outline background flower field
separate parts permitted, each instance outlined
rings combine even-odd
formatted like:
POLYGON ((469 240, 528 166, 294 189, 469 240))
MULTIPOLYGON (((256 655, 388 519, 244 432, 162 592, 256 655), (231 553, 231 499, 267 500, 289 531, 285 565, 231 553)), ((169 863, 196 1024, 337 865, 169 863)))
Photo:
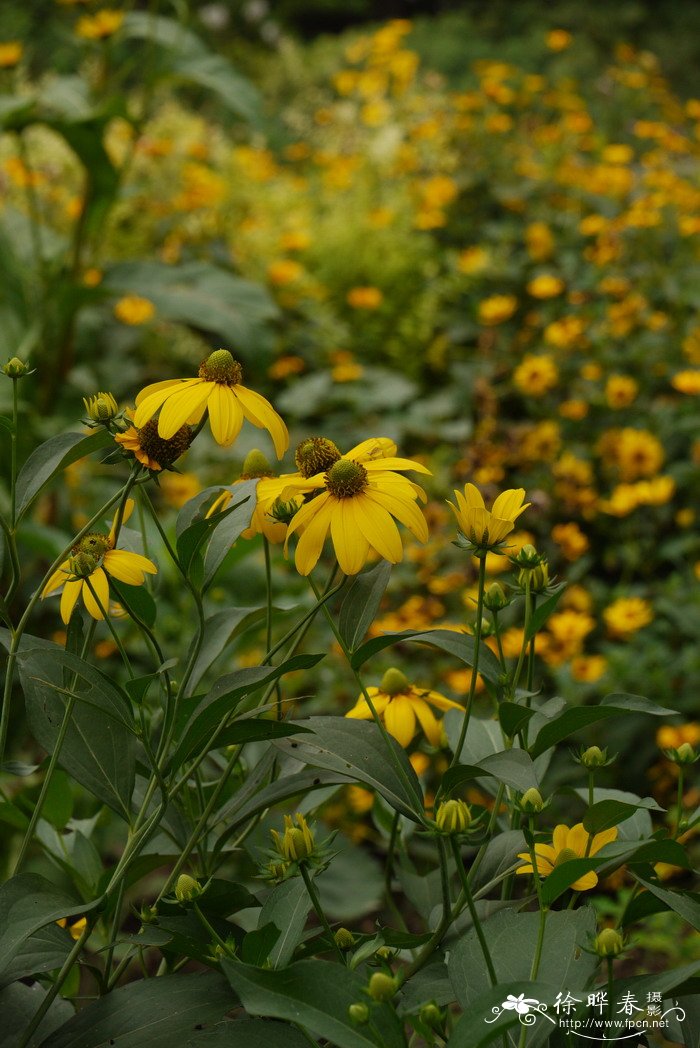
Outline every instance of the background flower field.
MULTIPOLYGON (((201 362, 224 346, 242 363, 244 383, 269 399, 291 430, 291 450, 279 471, 291 473, 294 448, 309 435, 326 437, 344 452, 370 437, 386 437, 424 468, 429 540, 408 540, 368 631, 370 639, 403 630, 474 634, 480 558, 454 544, 453 490, 473 482, 490 500, 506 489, 524 488, 530 505, 507 539, 510 556, 531 544, 547 558, 551 583, 566 582, 536 638, 530 691, 584 708, 611 694, 643 696, 671 713, 661 719, 632 715, 591 725, 584 740, 618 756, 597 771, 596 787, 653 799, 657 810, 637 812, 637 836, 680 836, 676 813, 680 766, 667 752, 700 744, 700 541, 696 519, 700 505, 700 94, 682 65, 682 26, 611 23, 597 34, 576 3, 505 36, 501 24, 475 12, 379 22, 363 9, 329 34, 309 33, 307 15, 293 5, 191 6, 178 17, 158 4, 109 9, 65 1, 44 5, 41 33, 19 6, 4 17, 0 53, 0 358, 28 361, 35 374, 0 386, 0 414, 19 413, 16 449, 21 464, 39 442, 82 426, 82 399, 109 390, 121 409, 147 384, 197 375, 201 362)), ((299 809, 337 836, 319 888, 326 914, 370 935, 391 879, 392 811, 365 783, 308 795, 299 809)), ((268 551, 277 638, 292 625, 309 589, 273 537, 270 549, 258 537, 237 539, 205 599, 216 673, 259 666, 270 646, 265 614, 268 551)), ((27 868, 78 892, 85 901, 121 852, 120 831, 64 769, 57 771, 27 868), (70 833, 85 841, 86 856, 60 854, 70 833)), ((75 456, 38 496, 18 535, 23 579, 12 590, 13 607, 29 601, 44 570, 114 492, 115 459, 75 456)), ((202 491, 237 481, 253 448, 276 461, 271 437, 246 425, 233 448, 218 447, 206 428, 172 470, 159 471, 151 495, 161 526, 173 538, 177 512, 202 491)), ((295 667, 280 686, 293 717, 344 717, 361 695, 339 644, 320 615, 310 626, 305 650, 328 652, 320 665, 295 667)), ((12 872, 28 815, 41 789, 44 748, 29 732, 18 702, 8 728, 12 763, 3 769, 4 876, 12 872)), ((697 961, 697 932, 687 914, 658 907, 617 964, 618 978, 665 972, 697 961)), ((449 653, 422 645, 378 654, 365 680, 380 691, 385 671, 397 665, 420 687, 463 705, 474 672, 449 653)), ((395 889, 407 933, 440 902, 440 877, 427 867, 427 843, 416 837, 412 868, 404 865, 395 889)), ((188 606, 175 565, 161 559, 151 587, 164 646, 181 654, 188 606)), ((567 817, 574 789, 586 800, 587 771, 560 745, 546 774, 554 824, 567 817)), ((404 744, 430 803, 450 762, 447 740, 424 731, 404 744)), ((623 866, 598 884, 595 907, 603 922, 623 918, 635 883, 623 866)), ((280 809, 254 826, 241 845, 240 880, 250 886, 280 809)), ((31 634, 76 651, 53 601, 35 608, 31 634)), ((527 640, 518 602, 500 612, 502 657, 516 661, 527 640)), ((97 667, 118 680, 124 672, 115 635, 100 623, 90 652, 97 667)), ((657 862, 656 875, 673 889, 693 890, 697 826, 681 838, 691 858, 687 868, 657 862)), ((132 622, 116 619, 138 676, 150 673, 150 656, 132 622)), ((147 864, 130 901, 134 908, 158 891, 163 869, 147 864)), ((514 585, 509 557, 485 554, 486 581, 514 585)), ((473 681, 475 718, 490 723, 493 681, 473 681)), ((692 813, 700 803, 695 765, 680 781, 682 808, 692 813)), ((242 783, 267 744, 254 739, 234 773, 242 783)), ((141 510, 138 526, 151 556, 160 536, 141 510)), ((463 797, 493 812, 494 801, 471 784, 463 797)), ((3 447, 4 505, 12 502, 10 456, 3 447)), ((439 977, 422 995, 449 1008, 439 977)), ((415 1043, 439 1043, 424 1020, 415 1043)), ((81 996, 77 976, 61 991, 68 1000, 81 996)))

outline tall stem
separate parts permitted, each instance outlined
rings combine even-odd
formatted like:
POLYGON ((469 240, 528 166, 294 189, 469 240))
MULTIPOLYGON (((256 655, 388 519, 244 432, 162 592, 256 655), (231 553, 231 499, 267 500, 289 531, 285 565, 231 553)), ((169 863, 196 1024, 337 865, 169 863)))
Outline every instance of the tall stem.
POLYGON ((332 942, 342 964, 345 965, 345 960, 342 950, 336 941, 329 923, 322 906, 306 862, 303 861, 299 863, 299 869, 303 879, 314 910, 330 941, 332 942))
POLYGON ((474 650, 471 680, 461 729, 458 743, 454 751, 450 767, 456 765, 459 761, 466 738, 474 700, 478 675, 479 658, 481 643, 483 609, 486 569, 486 554, 482 552, 479 556, 479 567, 477 601, 476 618, 474 633, 474 650))

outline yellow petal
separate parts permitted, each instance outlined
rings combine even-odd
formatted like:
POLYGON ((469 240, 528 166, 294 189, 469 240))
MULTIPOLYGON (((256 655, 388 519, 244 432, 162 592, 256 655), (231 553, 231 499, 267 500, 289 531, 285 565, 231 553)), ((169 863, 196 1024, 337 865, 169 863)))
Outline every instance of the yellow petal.
POLYGON ((561 852, 568 846, 567 842, 569 830, 569 827, 564 824, 558 824, 553 831, 553 845, 557 853, 561 852))
POLYGON ((490 545, 502 541, 510 532, 514 530, 514 523, 510 520, 505 520, 495 517, 491 513, 488 525, 488 541, 490 545))
POLYGON ((579 856, 584 857, 589 838, 589 834, 584 828, 582 823, 575 824, 568 832, 566 847, 574 851, 579 856))
POLYGON ((154 574, 158 571, 154 563, 144 556, 125 550, 113 550, 107 552, 103 559, 104 568, 109 575, 129 585, 141 585, 144 581, 144 573, 154 574))
POLYGON ((423 515, 414 502, 406 499, 400 499, 374 488, 370 486, 365 492, 365 497, 381 506, 408 528, 419 541, 426 542, 429 536, 427 523, 423 515))
MULTIPOLYGON (((134 499, 128 498, 124 506, 124 510, 121 517, 120 526, 126 523, 132 515, 135 505, 134 499)), ((117 523, 119 520, 120 512, 119 507, 116 509, 109 535, 111 542, 114 542, 116 538, 117 523)))
POLYGON ((390 438, 371 438, 360 443, 353 448, 342 457, 350 460, 363 463, 369 460, 394 456, 397 450, 397 446, 390 438))
POLYGON ((494 501, 492 508, 493 515, 503 519, 513 521, 527 506, 523 505, 525 494, 525 488, 510 489, 501 493, 494 501))
POLYGON ((109 607, 109 585, 107 576, 102 568, 97 568, 89 577, 89 585, 87 578, 83 583, 82 596, 85 607, 89 614, 96 620, 102 620, 109 607))
POLYGON ((367 541, 376 551, 382 557, 391 563, 397 563, 401 561, 403 556, 403 549, 400 536, 395 523, 389 512, 376 503, 362 495, 345 501, 351 504, 356 526, 367 541))
POLYGON ((442 726, 440 721, 435 717, 427 703, 419 698, 411 697, 408 701, 410 702, 426 737, 432 746, 439 747, 442 736, 442 726))
POLYGON ((431 691, 422 692, 418 689, 420 697, 424 699, 430 704, 443 711, 451 709, 456 709, 463 710, 463 706, 460 704, 443 696, 437 692, 431 691))
POLYGON ((80 594, 82 586, 82 581, 75 580, 65 582, 60 604, 60 611, 62 620, 66 626, 69 622, 76 602, 80 594))
POLYGON ((298 542, 295 554, 295 565, 301 575, 306 576, 313 570, 321 554, 326 537, 331 521, 331 504, 329 499, 310 518, 298 542))
POLYGON ((384 722, 388 731, 404 748, 408 746, 413 738, 416 726, 414 710, 410 701, 397 695, 388 705, 384 713, 384 722))
POLYGON ((592 889, 597 885, 598 881, 597 875, 594 871, 590 871, 574 882, 571 886, 575 891, 583 891, 592 889))
POLYGON ((613 827, 594 835, 589 854, 594 855, 607 844, 616 840, 618 835, 618 827, 613 827))
MULTIPOLYGON (((466 483, 464 490, 464 500, 467 506, 471 508, 478 508, 485 509, 485 504, 482 495, 478 488, 472 483, 466 483)), ((455 491, 459 502, 461 494, 455 491)))
POLYGON ((267 429, 273 441, 277 457, 281 460, 289 445, 289 435, 285 423, 269 402, 262 396, 256 392, 245 387, 238 385, 232 388, 240 402, 245 416, 251 423, 259 428, 267 429))
POLYGON ((347 575, 355 575, 360 571, 366 561, 369 551, 369 545, 361 532, 354 514, 354 498, 340 499, 331 498, 330 503, 332 507, 330 515, 331 533, 334 548, 341 570, 347 575))
MULTIPOLYGON (((150 384, 140 391, 134 400, 137 406, 150 396, 162 390, 180 385, 184 381, 189 380, 173 379, 163 380, 150 384)), ((134 413, 131 414, 133 418, 134 413)))
POLYGON ((43 598, 54 592, 65 584, 70 575, 69 561, 64 561, 56 571, 52 574, 41 592, 41 597, 43 598))
POLYGON ((200 380, 195 380, 195 382, 171 394, 163 406, 158 420, 158 435, 164 439, 170 439, 185 423, 188 417, 206 403, 217 383, 200 380))
POLYGON ((151 419, 166 400, 177 391, 199 383, 200 379, 192 379, 183 381, 175 380, 161 383, 157 383, 143 391, 136 398, 137 407, 134 416, 133 421, 136 428, 141 428, 151 419), (144 396, 149 389, 153 391, 144 396))
POLYGON ((217 444, 223 447, 230 447, 237 437, 243 424, 243 411, 233 391, 230 387, 218 383, 212 391, 207 402, 212 433, 217 444))
POLYGON ((363 462, 364 467, 370 472, 376 469, 390 470, 394 471, 399 470, 407 470, 414 471, 428 475, 432 475, 430 470, 418 462, 406 458, 390 457, 374 459, 363 462))

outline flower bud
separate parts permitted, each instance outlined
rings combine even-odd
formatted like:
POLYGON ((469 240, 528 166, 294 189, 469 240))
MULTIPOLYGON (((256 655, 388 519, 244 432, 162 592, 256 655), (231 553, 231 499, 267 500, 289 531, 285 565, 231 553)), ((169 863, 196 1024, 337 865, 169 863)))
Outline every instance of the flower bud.
POLYGON ((274 883, 279 883, 285 879, 290 868, 290 864, 286 862, 271 860, 264 868, 264 875, 266 879, 274 883))
POLYGON ((624 950, 624 944, 622 936, 617 930, 610 928, 604 928, 597 936, 594 943, 595 952, 601 957, 616 957, 624 950))
POLYGON ((197 880, 189 875, 185 874, 181 874, 178 878, 175 887, 175 895, 178 902, 183 903, 191 901, 198 897, 202 892, 201 886, 197 880))
POLYGON ((379 1002, 385 1002, 391 1000, 397 991, 397 986, 395 978, 391 975, 385 972, 375 972, 371 977, 367 988, 367 992, 372 999, 379 1002))
POLYGON ((392 667, 385 672, 382 678, 379 686, 379 690, 386 695, 393 696, 404 693, 411 687, 407 678, 401 671, 396 668, 392 667))
POLYGON ((148 924, 153 922, 157 917, 157 908, 144 903, 138 914, 142 924, 148 924))
POLYGON ((288 501, 284 501, 278 497, 268 511, 268 516, 277 522, 288 525, 294 517, 301 507, 302 503, 296 499, 293 498, 288 501))
POLYGON ((110 421, 117 415, 119 411, 117 401, 111 393, 105 392, 100 392, 88 398, 83 398, 86 413, 89 419, 98 424, 104 424, 110 421))
POLYGON ((275 847, 281 856, 288 862, 303 860, 311 856, 315 847, 315 843, 313 834, 302 814, 297 813, 295 817, 296 821, 296 827, 291 816, 285 816, 285 829, 282 836, 273 829, 271 833, 275 847))
POLYGON ((77 578, 87 578, 93 574, 99 565, 99 558, 90 553, 84 552, 79 552, 69 559, 69 569, 72 575, 77 578))
POLYGON ((690 742, 684 742, 676 749, 676 762, 679 764, 688 765, 693 763, 699 758, 690 742))
POLYGON ((540 555, 532 544, 525 544, 518 553, 510 557, 511 562, 521 568, 529 569, 533 569, 542 564, 545 559, 542 555, 540 555))
POLYGON ((337 946, 341 949, 350 949, 355 943, 355 938, 352 932, 343 927, 338 928, 334 934, 334 939, 337 946))
POLYGON ((258 449, 254 449, 249 452, 244 461, 241 475, 241 479, 252 479, 273 476, 273 470, 266 456, 258 449))
POLYGON ((590 746, 581 754, 580 761, 582 765, 589 769, 593 769, 605 766, 607 758, 607 750, 601 750, 598 746, 590 746))
POLYGON ((358 1002, 350 1005, 348 1009, 348 1016, 351 1021, 357 1024, 363 1024, 367 1022, 369 1018, 369 1007, 364 1003, 358 1002))
POLYGON ((439 1008, 435 1002, 431 1001, 422 1006, 419 1013, 419 1020, 429 1027, 436 1028, 442 1024, 442 1014, 439 1008))
POLYGON ((522 796, 520 800, 520 807, 522 811, 531 814, 536 814, 541 812, 545 806, 541 794, 535 787, 528 789, 522 796))
POLYGON ((466 802, 460 799, 451 799, 440 804, 435 815, 435 820, 440 832, 451 835, 466 832, 471 822, 471 811, 466 802))
POLYGON ((505 608, 510 603, 501 585, 497 582, 493 582, 487 589, 484 596, 484 606, 492 612, 497 612, 505 608))
POLYGON ((24 377, 29 371, 28 365, 17 357, 12 357, 2 368, 3 373, 8 377, 12 379, 18 379, 24 377))

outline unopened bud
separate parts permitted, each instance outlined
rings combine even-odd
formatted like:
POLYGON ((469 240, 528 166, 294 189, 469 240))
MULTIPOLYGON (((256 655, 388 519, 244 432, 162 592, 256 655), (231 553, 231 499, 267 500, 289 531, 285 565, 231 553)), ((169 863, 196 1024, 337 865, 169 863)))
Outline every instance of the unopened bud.
POLYGON ((689 742, 686 741, 677 748, 671 751, 667 751, 667 755, 678 765, 690 765, 696 762, 700 756, 689 742))
POLYGON ((275 829, 271 831, 273 841, 278 852, 287 862, 303 860, 311 856, 315 847, 315 843, 313 834, 302 814, 297 813, 295 817, 296 826, 291 816, 285 816, 285 827, 284 832, 281 836, 275 829))
POLYGON ((202 891, 201 886, 197 880, 189 875, 185 874, 181 874, 178 878, 175 887, 175 895, 178 902, 183 903, 191 901, 198 897, 202 891))
POLYGON ((375 972, 371 977, 367 988, 367 992, 372 999, 379 1002, 385 1002, 391 1000, 397 991, 397 984, 395 978, 390 974, 383 972, 375 972))
POLYGON ((241 479, 250 479, 273 476, 273 470, 266 456, 258 449, 254 449, 249 452, 244 461, 241 475, 241 479))
POLYGON ((536 788, 532 787, 527 790, 522 796, 520 800, 520 807, 523 812, 534 814, 540 813, 544 807, 544 802, 540 793, 536 788))
POLYGON ((408 690, 410 686, 407 678, 401 671, 396 668, 392 667, 385 672, 382 678, 379 686, 379 690, 386 695, 393 696, 404 693, 408 690))
POLYGON ((3 373, 8 377, 12 379, 17 379, 25 376, 29 370, 28 365, 17 357, 12 357, 2 368, 3 373))
POLYGON ((543 562, 544 558, 540 555, 532 544, 525 544, 518 553, 514 555, 510 558, 513 563, 522 568, 531 569, 538 567, 543 562))
POLYGON ((582 753, 580 759, 581 764, 589 769, 593 769, 601 767, 605 765, 607 757, 606 751, 602 750, 597 746, 591 746, 582 753))
POLYGON ((334 939, 337 946, 341 949, 348 949, 355 945, 355 938, 352 932, 343 927, 339 927, 334 934, 334 939))
POLYGON ((367 1022, 369 1018, 369 1007, 364 1003, 358 1002, 350 1005, 348 1009, 348 1015, 350 1020, 354 1023, 359 1024, 363 1024, 367 1022))
POLYGON ((492 612, 497 612, 508 606, 509 601, 502 586, 497 582, 493 582, 486 591, 483 602, 485 607, 492 612))
POLYGON ((107 392, 100 392, 88 398, 83 398, 86 413, 90 420, 94 422, 103 424, 108 422, 114 418, 119 412, 118 405, 116 400, 112 394, 107 392))
POLYGON ((602 957, 616 957, 624 950, 624 944, 622 936, 617 930, 610 928, 605 928, 596 937, 594 945, 595 952, 602 957))
POLYGON ((439 1008, 435 1002, 428 1002, 421 1007, 419 1014, 420 1020, 426 1025, 433 1028, 439 1027, 442 1022, 442 1014, 439 1008))
POLYGON ((471 811, 466 802, 460 799, 451 799, 440 804, 435 815, 435 820, 440 831, 446 834, 456 834, 466 832, 471 822, 471 811))

